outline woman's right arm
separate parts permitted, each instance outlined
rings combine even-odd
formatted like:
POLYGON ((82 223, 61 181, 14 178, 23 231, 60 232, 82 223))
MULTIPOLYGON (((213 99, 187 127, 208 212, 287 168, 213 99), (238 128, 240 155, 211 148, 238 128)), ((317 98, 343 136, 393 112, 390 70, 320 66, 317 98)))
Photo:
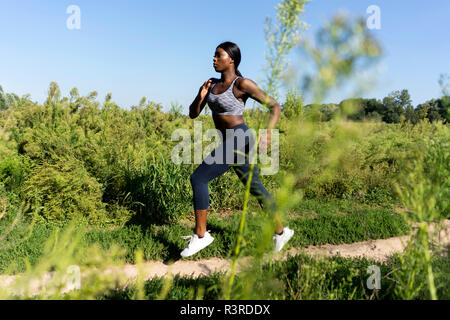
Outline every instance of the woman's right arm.
POLYGON ((206 104, 206 97, 207 95, 212 82, 212 78, 211 78, 203 84, 200 88, 197 96, 190 106, 189 109, 189 115, 191 119, 193 119, 197 118, 205 106, 206 104))

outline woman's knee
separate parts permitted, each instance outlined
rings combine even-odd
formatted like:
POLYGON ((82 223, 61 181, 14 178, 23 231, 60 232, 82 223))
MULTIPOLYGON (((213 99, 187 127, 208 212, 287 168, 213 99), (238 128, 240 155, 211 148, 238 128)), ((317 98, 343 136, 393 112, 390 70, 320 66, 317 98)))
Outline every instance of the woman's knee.
POLYGON ((200 183, 201 183, 201 177, 196 170, 192 175, 191 173, 190 179, 191 185, 194 186, 200 183))
POLYGON ((190 177, 190 181, 193 186, 195 185, 204 184, 208 184, 210 179, 209 178, 208 172, 205 172, 199 168, 197 168, 191 175, 190 177))

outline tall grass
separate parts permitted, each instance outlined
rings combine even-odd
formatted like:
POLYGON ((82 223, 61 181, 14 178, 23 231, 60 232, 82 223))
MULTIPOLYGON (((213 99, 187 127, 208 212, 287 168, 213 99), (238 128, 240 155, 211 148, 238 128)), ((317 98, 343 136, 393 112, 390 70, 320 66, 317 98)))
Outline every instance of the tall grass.
MULTIPOLYGON (((2 263, 1 268, 8 273, 24 271, 11 292, 1 291, 0 298, 19 297, 33 299, 94 299, 123 294, 132 299, 167 299, 184 297, 226 299, 380 299, 376 291, 368 292, 361 283, 368 262, 356 263, 341 259, 317 259, 304 256, 293 257, 285 264, 273 263, 272 238, 277 221, 289 222, 298 233, 288 246, 353 241, 403 234, 415 222, 418 227, 405 255, 399 257, 392 270, 381 269, 395 276, 390 283, 396 290, 385 292, 385 296, 409 299, 428 297, 434 299, 446 294, 439 282, 446 269, 434 260, 443 248, 435 248, 429 225, 449 217, 449 125, 424 121, 416 125, 405 123, 391 125, 375 122, 354 123, 346 119, 357 110, 351 101, 335 112, 329 122, 322 122, 316 108, 333 88, 340 88, 374 63, 381 54, 380 45, 369 34, 361 20, 338 15, 320 29, 316 43, 300 36, 305 24, 299 19, 307 1, 283 0, 278 7, 275 25, 268 18, 266 27, 267 57, 266 101, 260 110, 245 110, 249 126, 257 130, 267 127, 268 96, 276 97, 280 79, 286 77, 286 56, 297 45, 311 62, 311 73, 302 72, 303 92, 291 87, 280 120, 280 172, 273 176, 262 176, 263 183, 275 196, 278 212, 260 209, 250 194, 250 183, 244 186, 226 174, 210 184, 212 208, 240 210, 242 216, 219 220, 211 216, 210 224, 218 230, 217 247, 209 247, 198 256, 231 256, 231 271, 227 274, 197 281, 168 277, 150 282, 145 281, 143 263, 148 258, 166 259, 179 249, 177 239, 187 228, 177 223, 190 217, 192 195, 189 180, 193 165, 177 166, 168 160, 172 148, 171 133, 178 128, 194 129, 192 123, 174 104, 169 113, 164 113, 161 106, 144 98, 129 111, 120 109, 108 94, 102 104, 96 101, 96 91, 83 98, 75 87, 68 97, 62 97, 56 83, 51 82, 46 103, 39 105, 24 97, 16 99, 9 109, 0 111, 0 234, 2 254, 17 262, 7 267, 2 263), (388 211, 354 212, 349 216, 321 213, 312 218, 287 217, 310 201, 351 200, 378 205, 395 202, 407 208, 402 214, 403 222, 388 211), (131 261, 137 265, 139 272, 131 284, 111 270, 131 261), (81 289, 67 290, 68 278, 73 280, 73 265, 81 270, 81 289), (302 99, 309 92, 314 101, 312 109, 305 110, 302 99), (50 270, 53 276, 44 283, 43 278, 50 270), (35 296, 34 284, 40 285, 42 290, 35 296)), ((207 115, 200 117, 207 128, 215 125, 207 115)))
POLYGON ((437 233, 441 231, 443 219, 449 218, 450 210, 449 204, 450 188, 450 172, 449 168, 450 158, 449 144, 450 138, 448 129, 441 122, 437 127, 437 136, 443 135, 443 140, 423 138, 423 144, 418 146, 417 157, 408 163, 407 171, 403 172, 396 185, 396 190, 404 205, 412 209, 411 212, 405 212, 401 215, 407 223, 416 225, 416 231, 409 242, 405 255, 400 257, 401 267, 396 276, 400 284, 397 288, 398 294, 405 299, 415 299, 423 286, 427 287, 429 291, 429 297, 434 300, 438 299, 436 290, 435 277, 432 266, 432 255, 441 253, 444 248, 437 246, 434 242, 437 233), (438 222, 439 226, 431 230, 429 225, 433 222, 438 222), (423 150, 419 148, 426 146, 423 150))
POLYGON ((82 234, 75 224, 71 223, 63 229, 56 229, 50 236, 46 242, 41 257, 37 263, 32 266, 26 259, 27 270, 18 277, 9 285, 2 285, 0 291, 0 298, 39 299, 94 299, 114 288, 123 285, 125 280, 122 274, 108 271, 115 267, 123 265, 123 251, 116 246, 106 251, 96 246, 87 247, 81 244, 82 234))

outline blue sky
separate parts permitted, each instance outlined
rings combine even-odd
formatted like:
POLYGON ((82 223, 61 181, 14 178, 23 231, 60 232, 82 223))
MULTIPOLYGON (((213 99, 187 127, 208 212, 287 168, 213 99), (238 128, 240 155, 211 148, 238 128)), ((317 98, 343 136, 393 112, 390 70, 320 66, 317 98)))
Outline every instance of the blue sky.
MULTIPOLYGON (((221 77, 212 67, 212 59, 216 46, 224 41, 232 41, 238 44, 242 53, 242 61, 239 68, 244 76, 258 82, 264 78, 263 72, 265 44, 264 29, 266 16, 275 17, 277 0, 229 0, 224 2, 201 0, 184 1, 178 0, 129 0, 125 1, 111 0, 1 0, 0 5, 0 84, 6 92, 13 92, 19 95, 30 94, 33 101, 44 102, 51 81, 56 81, 66 97, 74 86, 83 96, 94 90, 98 92, 98 100, 102 101, 108 92, 112 93, 113 100, 123 108, 138 104, 142 97, 164 105, 168 109, 171 103, 183 104, 185 113, 195 97, 201 84, 210 77, 221 77), (69 15, 65 10, 72 4, 79 6, 81 13, 81 30, 70 30, 65 26, 69 15)), ((366 10, 369 5, 378 5, 381 10, 381 29, 372 31, 386 51, 380 62, 376 88, 366 93, 365 97, 382 98, 395 90, 408 89, 415 105, 440 95, 438 80, 441 73, 450 74, 450 43, 448 35, 450 28, 450 0, 419 1, 355 0, 313 0, 307 4, 304 20, 312 27, 307 36, 339 10, 367 17, 366 10)), ((327 102, 337 102, 348 97, 345 92, 337 91, 327 98, 327 102)), ((289 57, 293 64, 297 63, 297 54, 294 50, 289 57)))

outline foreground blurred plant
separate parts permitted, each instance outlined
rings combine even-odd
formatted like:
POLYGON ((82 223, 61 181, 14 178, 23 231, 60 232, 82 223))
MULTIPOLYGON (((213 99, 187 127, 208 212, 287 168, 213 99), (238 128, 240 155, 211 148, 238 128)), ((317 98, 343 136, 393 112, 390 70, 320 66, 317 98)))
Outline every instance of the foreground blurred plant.
POLYGON ((445 219, 450 217, 450 208, 449 204, 450 194, 450 152, 449 143, 450 139, 449 130, 442 122, 436 126, 437 131, 436 136, 442 139, 430 139, 423 137, 423 143, 417 145, 415 158, 404 162, 405 168, 395 185, 395 189, 404 206, 411 209, 402 213, 404 220, 411 225, 415 225, 416 229, 409 242, 404 255, 400 256, 401 268, 395 275, 399 285, 396 288, 398 295, 405 299, 416 299, 423 286, 428 287, 429 297, 434 300, 438 299, 436 290, 435 277, 432 267, 432 257, 442 252, 443 248, 434 244, 436 236, 442 229, 442 223, 445 219), (431 222, 438 222, 438 226, 431 229, 431 222))
MULTIPOLYGON (((299 18, 299 14, 304 11, 306 0, 284 0, 277 7, 277 25, 272 27, 270 18, 266 18, 266 37, 269 53, 266 57, 268 61, 268 76, 267 87, 263 89, 266 94, 266 99, 263 104, 263 109, 269 109, 267 104, 270 96, 274 94, 284 65, 286 56, 299 40, 301 30, 303 29, 303 25, 299 18)), ((224 295, 227 300, 232 298, 234 280, 237 270, 238 259, 241 251, 241 246, 244 240, 243 235, 245 225, 245 221, 250 193, 250 184, 252 180, 254 166, 256 154, 255 152, 251 161, 249 176, 244 196, 244 204, 237 238, 233 253, 233 257, 230 276, 228 281, 225 285, 224 295)), ((282 212, 278 210, 265 219, 261 225, 263 230, 263 238, 260 246, 255 253, 255 260, 252 264, 258 267, 261 263, 262 253, 270 249, 273 232, 275 229, 275 221, 283 221, 282 212)), ((262 126, 263 118, 259 112, 258 122, 256 130, 258 134, 255 140, 254 150, 256 150, 256 146, 260 139, 259 130, 262 126)), ((244 292, 253 287, 255 279, 250 273, 249 277, 244 282, 244 292)), ((245 295, 236 292, 235 295, 245 299, 245 295)))
POLYGON ((354 18, 343 14, 338 14, 317 31, 315 43, 305 38, 301 40, 299 50, 310 65, 302 71, 301 84, 304 90, 313 99, 313 103, 303 117, 299 118, 288 139, 289 147, 295 150, 307 150, 312 142, 319 142, 324 149, 318 154, 304 155, 310 157, 297 160, 296 165, 291 171, 296 176, 296 184, 301 184, 313 176, 318 183, 329 180, 346 165, 344 157, 358 137, 363 133, 364 127, 346 120, 350 116, 359 110, 355 99, 346 99, 333 114, 328 127, 320 122, 321 114, 319 110, 320 104, 332 89, 341 87, 350 82, 355 75, 365 71, 377 61, 381 54, 381 46, 365 27, 364 19, 358 17, 354 18), (330 130, 328 137, 323 131, 330 130))
MULTIPOLYGON (((338 88, 349 83, 354 77, 369 70, 383 53, 380 45, 365 26, 365 21, 363 17, 352 17, 344 13, 339 13, 330 21, 325 24, 317 33, 315 43, 307 39, 302 39, 301 44, 300 51, 306 59, 304 60, 308 67, 306 70, 312 69, 310 74, 305 74, 303 78, 303 89, 311 95, 315 104, 320 103, 327 95, 330 90, 334 88, 338 88)), ((360 86, 357 90, 364 90, 364 86, 360 86)), ((353 113, 353 110, 348 110, 346 114, 353 113)), ((367 79, 359 85, 367 84, 367 79)))
MULTIPOLYGON (((283 178, 277 198, 278 211, 261 217, 262 234, 258 247, 251 250, 253 259, 241 274, 240 282, 234 286, 234 280, 241 244, 245 244, 243 237, 243 233, 245 225, 246 203, 249 196, 249 183, 247 186, 244 201, 244 206, 238 236, 233 254, 233 261, 229 282, 225 283, 224 296, 228 299, 232 298, 247 299, 250 295, 256 299, 255 295, 266 298, 264 294, 265 290, 256 290, 256 280, 264 259, 264 253, 270 250, 275 221, 282 220, 286 213, 302 199, 302 191, 295 187, 300 181, 315 173, 314 169, 321 165, 326 168, 321 173, 321 177, 325 180, 335 173, 342 165, 342 157, 353 140, 361 134, 361 129, 346 121, 346 116, 355 112, 355 106, 349 102, 337 113, 331 124, 332 138, 326 144, 325 152, 314 156, 311 168, 305 167, 302 162, 298 167, 291 168, 283 178)), ((380 47, 363 26, 362 19, 352 19, 339 15, 318 32, 319 42, 317 48, 304 39, 302 42, 305 53, 312 58, 317 68, 316 74, 304 76, 307 87, 313 93, 314 103, 320 103, 330 89, 343 84, 362 68, 368 67, 363 62, 372 63, 381 53, 380 47)), ((268 26, 266 30, 268 46, 270 51, 267 95, 271 95, 281 75, 284 57, 288 52, 300 39, 298 31, 299 26, 303 26, 298 16, 303 10, 305 1, 284 1, 278 7, 278 26, 272 31, 268 26)), ((315 136, 319 135, 322 128, 315 118, 310 116, 305 118, 299 118, 287 139, 294 150, 302 150, 304 144, 314 140, 315 136)), ((267 283, 271 283, 271 279, 267 278, 267 283)))
POLYGON ((84 230, 77 227, 77 223, 73 222, 63 229, 57 229, 46 242, 40 261, 32 266, 27 262, 27 270, 23 273, 15 276, 13 280, 2 278, 7 283, 2 283, 0 294, 1 299, 82 299, 95 299, 110 291, 125 284, 126 280, 122 272, 114 272, 124 264, 124 251, 115 246, 106 251, 95 245, 87 247, 82 241, 84 230))

